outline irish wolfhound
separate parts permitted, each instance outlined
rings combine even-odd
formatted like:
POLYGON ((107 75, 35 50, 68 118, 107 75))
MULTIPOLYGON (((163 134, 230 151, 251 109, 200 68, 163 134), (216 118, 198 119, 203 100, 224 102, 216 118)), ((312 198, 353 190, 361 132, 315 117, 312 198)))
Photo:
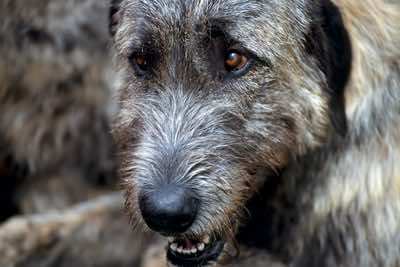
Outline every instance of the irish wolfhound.
POLYGON ((123 80, 119 93, 121 109, 114 131, 121 153, 121 172, 126 190, 127 209, 136 224, 145 226, 169 238, 167 253, 169 263, 179 266, 207 266, 219 261, 228 253, 229 245, 238 243, 265 248, 284 262, 296 266, 325 266, 394 267, 400 265, 400 104, 400 3, 384 0, 283 0, 279 1, 239 0, 123 0, 113 2, 110 27, 123 80))

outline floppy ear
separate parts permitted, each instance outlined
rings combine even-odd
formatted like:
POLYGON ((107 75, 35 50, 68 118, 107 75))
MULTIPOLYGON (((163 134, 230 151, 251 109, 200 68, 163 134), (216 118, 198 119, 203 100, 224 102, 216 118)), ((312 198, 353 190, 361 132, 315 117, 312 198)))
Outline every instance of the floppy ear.
POLYGON ((349 34, 344 24, 342 16, 338 7, 329 0, 322 0, 322 11, 323 23, 322 28, 328 40, 328 61, 330 65, 330 69, 327 74, 328 76, 328 82, 331 92, 331 99, 330 103, 331 109, 331 119, 334 126, 338 132, 344 135, 347 130, 347 118, 345 112, 345 106, 344 91, 350 77, 352 62, 352 49, 349 34))
POLYGON ((329 0, 322 0, 322 28, 328 40, 329 59, 331 70, 329 78, 332 86, 338 90, 343 90, 346 85, 350 75, 352 58, 351 44, 348 32, 345 26, 339 9, 329 0))
POLYGON ((120 7, 123 0, 111 0, 111 3, 109 13, 109 31, 111 36, 113 37, 115 34, 117 30, 118 25, 120 20, 120 7))
POLYGON ((306 46, 307 52, 313 56, 319 62, 319 68, 326 74, 328 85, 327 92, 330 97, 330 115, 332 123, 335 128, 340 134, 345 135, 347 128, 347 120, 345 112, 344 91, 351 73, 352 55, 351 44, 348 32, 344 24, 340 11, 337 6, 333 4, 331 0, 321 0, 314 22, 306 39, 306 46))

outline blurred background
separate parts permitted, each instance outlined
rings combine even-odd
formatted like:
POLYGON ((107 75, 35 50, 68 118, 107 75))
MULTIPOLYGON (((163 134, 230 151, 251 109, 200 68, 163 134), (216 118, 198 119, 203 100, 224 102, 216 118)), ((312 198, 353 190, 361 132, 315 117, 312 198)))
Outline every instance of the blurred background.
POLYGON ((140 266, 144 248, 148 246, 150 239, 132 231, 127 217, 123 212, 123 200, 118 185, 114 148, 110 132, 110 124, 116 109, 112 95, 116 75, 113 70, 108 33, 108 0, 0 0, 0 220, 0 267, 25 266, 29 267, 72 266, 140 266))

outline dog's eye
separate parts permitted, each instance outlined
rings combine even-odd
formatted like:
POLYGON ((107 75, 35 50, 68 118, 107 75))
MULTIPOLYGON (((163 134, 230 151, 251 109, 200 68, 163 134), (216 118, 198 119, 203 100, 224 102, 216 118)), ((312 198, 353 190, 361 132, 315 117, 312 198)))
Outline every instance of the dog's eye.
POLYGON ((130 59, 131 63, 136 71, 138 75, 145 75, 150 69, 150 61, 149 57, 143 54, 133 54, 130 59))
POLYGON ((143 55, 135 55, 133 59, 134 59, 134 62, 141 71, 147 71, 148 69, 148 62, 145 56, 143 55))
POLYGON ((225 58, 225 68, 230 72, 237 72, 242 70, 247 66, 248 62, 249 61, 247 57, 238 51, 234 50, 229 50, 226 55, 225 58))

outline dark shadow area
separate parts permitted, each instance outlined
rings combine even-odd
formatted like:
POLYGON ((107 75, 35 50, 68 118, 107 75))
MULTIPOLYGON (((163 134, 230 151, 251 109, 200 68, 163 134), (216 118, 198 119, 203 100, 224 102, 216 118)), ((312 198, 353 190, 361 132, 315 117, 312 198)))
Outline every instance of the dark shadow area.
POLYGON ((20 211, 17 204, 15 200, 15 194, 18 182, 17 173, 23 174, 22 167, 18 172, 18 168, 13 164, 12 158, 8 156, 4 160, 0 160, 0 177, 2 182, 0 189, 0 223, 4 221, 13 216, 18 215, 20 211))

